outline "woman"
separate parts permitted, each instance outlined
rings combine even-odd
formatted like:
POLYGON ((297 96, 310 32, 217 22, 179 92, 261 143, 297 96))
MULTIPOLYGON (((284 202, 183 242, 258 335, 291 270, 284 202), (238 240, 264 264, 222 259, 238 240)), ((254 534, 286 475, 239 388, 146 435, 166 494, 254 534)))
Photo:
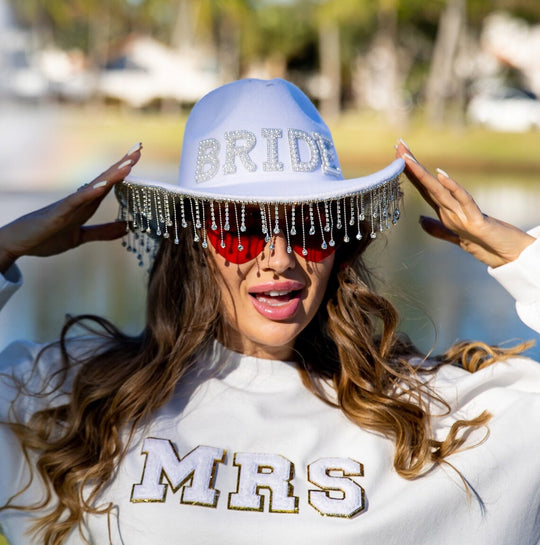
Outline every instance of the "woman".
POLYGON ((491 273, 517 294, 519 315, 531 326, 539 330, 538 291, 539 246, 534 237, 481 213, 471 197, 442 170, 433 178, 416 160, 402 141, 396 147, 397 160, 377 174, 354 180, 343 180, 328 128, 303 93, 284 80, 243 80, 220 88, 201 100, 190 115, 185 134, 178 188, 127 176, 141 154, 139 145, 87 186, 49 207, 13 222, 0 230, 0 270, 5 276, 0 297, 5 298, 21 281, 14 263, 20 255, 53 255, 88 241, 125 237, 125 246, 153 264, 149 283, 147 325, 139 338, 127 337, 103 320, 95 319, 89 337, 66 339, 77 318, 66 324, 59 344, 43 348, 17 342, 1 355, 3 375, 0 440, 4 468, 0 482, 1 524, 12 545, 29 542, 28 529, 35 529, 35 543, 256 543, 417 543, 532 544, 540 541, 537 460, 540 371, 537 364, 508 351, 466 345, 449 350, 442 363, 428 362, 396 332, 397 316, 391 305, 372 291, 360 257, 371 240, 399 217, 397 180, 402 168, 440 218, 423 222, 430 234, 455 242, 492 268, 491 273), (84 225, 114 185, 121 207, 120 222, 89 228, 84 225))

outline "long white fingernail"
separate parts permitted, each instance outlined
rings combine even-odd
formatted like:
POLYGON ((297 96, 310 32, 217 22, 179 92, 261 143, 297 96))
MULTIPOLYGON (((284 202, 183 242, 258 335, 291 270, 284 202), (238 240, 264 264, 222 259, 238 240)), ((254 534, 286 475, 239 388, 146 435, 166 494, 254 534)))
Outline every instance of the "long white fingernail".
POLYGON ((450 178, 449 174, 443 170, 439 168, 436 168, 436 171, 440 174, 448 178, 450 178))
POLYGON ((139 142, 135 144, 128 150, 128 151, 126 155, 130 155, 135 152, 141 149, 143 143, 139 142))
POLYGON ((116 168, 119 170, 127 166, 132 164, 132 160, 127 160, 123 162, 116 168))
POLYGON ((411 151, 407 143, 401 138, 399 138, 399 142, 409 151, 411 151))
POLYGON ((414 163, 419 164, 417 160, 411 155, 408 153, 404 153, 403 156, 404 157, 409 159, 414 162, 414 163))
POLYGON ((108 183, 107 179, 102 181, 98 182, 94 184, 93 189, 97 189, 106 186, 108 183))

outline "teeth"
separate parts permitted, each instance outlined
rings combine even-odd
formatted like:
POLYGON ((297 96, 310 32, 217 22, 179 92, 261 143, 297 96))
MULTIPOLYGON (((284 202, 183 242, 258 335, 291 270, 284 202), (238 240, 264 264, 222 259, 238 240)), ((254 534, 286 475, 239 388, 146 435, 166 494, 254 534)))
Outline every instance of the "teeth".
POLYGON ((292 292, 288 291, 272 291, 266 292, 263 294, 272 297, 284 296, 292 292))

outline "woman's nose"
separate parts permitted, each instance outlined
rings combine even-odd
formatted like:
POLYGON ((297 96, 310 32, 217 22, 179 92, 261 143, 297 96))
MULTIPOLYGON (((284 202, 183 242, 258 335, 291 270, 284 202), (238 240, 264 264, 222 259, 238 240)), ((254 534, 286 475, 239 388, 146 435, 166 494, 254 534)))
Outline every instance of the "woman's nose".
POLYGON ((272 269, 279 273, 283 272, 286 270, 294 268, 296 264, 296 256, 290 247, 282 230, 277 234, 273 234, 271 240, 267 243, 265 247, 263 263, 266 268, 272 269))

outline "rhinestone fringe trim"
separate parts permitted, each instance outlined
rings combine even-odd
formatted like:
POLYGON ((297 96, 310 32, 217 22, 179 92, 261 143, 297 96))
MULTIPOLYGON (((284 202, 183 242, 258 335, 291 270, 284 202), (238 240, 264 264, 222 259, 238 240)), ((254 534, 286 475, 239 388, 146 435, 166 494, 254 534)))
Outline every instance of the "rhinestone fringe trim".
MULTIPOLYGON (((283 229, 287 241, 296 234, 297 214, 305 209, 309 214, 310 229, 303 235, 303 255, 307 254, 305 243, 305 236, 317 236, 323 249, 334 245, 341 240, 347 244, 352 236, 360 241, 367 229, 371 238, 376 238, 377 233, 387 230, 399 220, 402 194, 400 190, 400 175, 371 189, 330 199, 285 203, 249 202, 203 198, 184 195, 158 187, 134 184, 125 181, 115 186, 115 191, 119 204, 118 220, 126 222, 126 233, 121 244, 129 251, 136 255, 140 266, 153 260, 161 238, 170 238, 175 244, 179 243, 179 229, 192 228, 195 242, 202 241, 202 247, 207 247, 205 210, 210 212, 212 230, 219 231, 223 241, 223 231, 229 230, 231 222, 235 222, 234 231, 238 232, 238 250, 243 250, 242 234, 245 230, 245 205, 249 204, 260 207, 261 219, 261 233, 266 234, 267 242, 271 239, 271 233, 278 233, 283 229), (237 208, 237 204, 241 204, 241 214, 237 208)), ((293 251, 288 242, 287 252, 293 251)))

